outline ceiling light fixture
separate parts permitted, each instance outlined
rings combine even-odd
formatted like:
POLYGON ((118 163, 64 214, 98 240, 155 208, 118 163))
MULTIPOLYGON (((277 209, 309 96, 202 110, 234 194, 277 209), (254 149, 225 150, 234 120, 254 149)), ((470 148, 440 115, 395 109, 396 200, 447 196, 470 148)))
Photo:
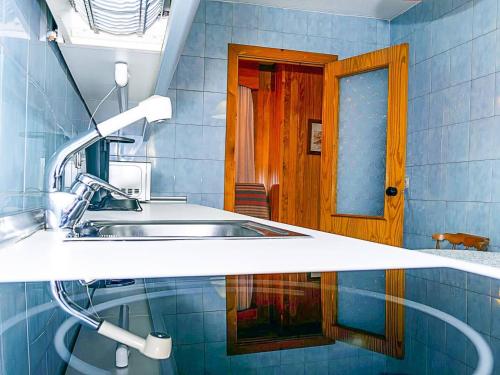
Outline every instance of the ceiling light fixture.
POLYGON ((132 34, 143 35, 146 31, 158 18, 164 14, 164 7, 168 1, 162 0, 69 0, 74 9, 80 14, 89 25, 94 32, 104 32, 116 35, 128 35, 132 34))

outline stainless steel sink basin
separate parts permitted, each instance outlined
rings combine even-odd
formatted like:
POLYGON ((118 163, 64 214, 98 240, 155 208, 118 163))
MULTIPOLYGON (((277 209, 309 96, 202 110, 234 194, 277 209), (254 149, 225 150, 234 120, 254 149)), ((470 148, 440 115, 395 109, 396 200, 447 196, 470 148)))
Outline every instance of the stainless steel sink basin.
POLYGON ((136 241, 141 240, 177 240, 200 239, 242 239, 308 237, 306 235, 250 221, 160 221, 138 222, 98 221, 87 221, 77 228, 67 237, 65 241, 122 240, 136 241))

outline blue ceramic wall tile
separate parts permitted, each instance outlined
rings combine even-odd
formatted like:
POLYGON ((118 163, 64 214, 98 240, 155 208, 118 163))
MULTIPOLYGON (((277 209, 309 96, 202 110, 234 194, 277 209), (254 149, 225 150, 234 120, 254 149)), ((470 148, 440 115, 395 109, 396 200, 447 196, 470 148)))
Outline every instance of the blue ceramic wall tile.
POLYGON ((25 144, 27 87, 26 83, 27 79, 26 73, 22 69, 13 59, 3 54, 2 75, 3 79, 2 86, 2 98, 0 120, 1 118, 0 131, 0 149, 5 157, 13 155, 19 155, 19 157, 11 158, 9 163, 4 163, 1 171, 0 186, 0 192, 23 192, 23 175, 25 144))
POLYGON ((285 49, 289 49, 293 50, 304 51, 308 49, 307 38, 307 36, 303 35, 291 34, 283 33, 282 35, 283 47, 285 49))
POLYGON ((411 199, 423 199, 428 186, 428 166, 414 166, 412 172, 412 180, 410 185, 410 189, 411 199))
POLYGON ((468 197, 468 186, 463 182, 468 180, 468 163, 453 163, 451 164, 447 164, 446 181, 446 200, 453 201, 465 201, 468 197))
POLYGON ((163 123, 159 124, 151 124, 148 126, 153 126, 153 130, 151 131, 151 135, 147 143, 147 156, 154 158, 173 158, 175 155, 175 136, 176 128, 175 124, 167 123, 163 123))
POLYGON ((462 289, 466 289, 466 275, 464 272, 449 268, 445 268, 440 270, 440 282, 458 288, 462 289))
POLYGON ((22 318, 26 316, 26 306, 25 283, 2 283, 0 286, 0 316, 3 328, 6 329, 0 337, 2 349, 3 361, 0 368, 7 374, 14 374, 18 373, 29 374, 29 357, 27 331, 27 321, 22 318), (6 322, 15 317, 21 318, 18 324, 16 324, 7 329, 6 322))
POLYGON ((280 366, 280 374, 295 375, 304 375, 305 373, 305 368, 304 364, 285 364, 280 366))
POLYGON ((215 1, 208 1, 206 4, 206 24, 213 24, 231 26, 233 25, 233 4, 231 3, 215 1))
POLYGON ((429 128, 442 126, 444 123, 444 115, 447 108, 447 90, 444 90, 436 92, 430 94, 430 98, 429 121, 429 128))
POLYGON ((425 95, 431 91, 431 60, 426 60, 422 62, 415 65, 415 73, 418 78, 415 87, 415 96, 425 95))
MULTIPOLYGON (((226 311, 226 306, 225 289, 221 294, 218 288, 214 287, 207 287, 203 289, 203 308, 205 312, 210 311, 222 310, 226 311)), ((222 283, 225 283, 225 280, 221 280, 222 283)))
POLYGON ((205 23, 193 23, 190 32, 186 41, 185 46, 183 51, 183 55, 203 57, 205 53, 205 23))
MULTIPOLYGON (((377 20, 377 44, 379 48, 389 47, 390 43, 390 25, 389 21, 383 20, 377 20)), ((333 32, 333 24, 332 26, 332 34, 333 32)), ((337 18, 332 18, 335 19, 337 18)))
POLYGON ((193 90, 202 91, 204 83, 204 63, 205 59, 199 57, 185 56, 181 56, 178 66, 177 71, 177 88, 185 90, 193 90))
POLYGON ((471 273, 467 273, 467 285, 466 289, 473 292, 490 296, 491 286, 491 279, 484 276, 471 273))
POLYGON ((312 52, 324 53, 328 54, 329 53, 333 53, 332 50, 333 52, 332 40, 328 38, 319 37, 313 36, 308 36, 307 39, 308 50, 312 52))
POLYGON ((201 193, 202 189, 201 185, 202 181, 203 161, 201 160, 183 159, 175 159, 174 167, 175 179, 174 191, 178 192, 191 193, 201 193))
POLYGON ((476 293, 472 292, 467 292, 467 324, 481 333, 489 335, 490 334, 491 320, 490 316, 491 306, 491 297, 476 293))
POLYGON ((202 174, 203 178, 202 191, 204 193, 216 193, 220 194, 224 192, 224 161, 207 160, 203 160, 203 170, 202 174))
POLYGON ((425 195, 426 199, 433 200, 444 200, 445 196, 445 190, 446 186, 445 182, 446 174, 446 166, 443 164, 436 164, 434 165, 430 165, 428 171, 428 191, 425 195))
POLYGON ((204 23, 206 20, 205 16, 206 14, 205 10, 206 6, 206 1, 200 1, 197 11, 197 12, 195 15, 194 22, 200 23, 204 23))
POLYGON ((203 159, 215 160, 219 160, 223 161, 225 156, 225 127, 203 126, 203 136, 202 149, 203 151, 201 155, 203 159))
POLYGON ((281 364, 292 364, 303 363, 305 359, 305 349, 301 348, 297 349, 289 349, 280 351, 280 356, 281 364))
POLYGON ((328 361, 320 361, 316 362, 304 363, 304 373, 307 374, 315 375, 328 374, 328 361))
POLYGON ((444 15, 450 11, 452 10, 452 0, 442 0, 438 1, 434 1, 433 4, 434 4, 433 9, 433 16, 434 18, 438 18, 444 15))
MULTIPOLYGON (((40 42, 38 38, 30 40, 29 45, 29 60, 28 73, 30 78, 43 89, 45 85, 46 55, 47 47, 46 43, 40 42)), ((81 103, 78 104, 81 106, 81 103)))
POLYGON ((472 42, 469 42, 458 46, 450 50, 450 85, 454 85, 463 82, 471 80, 472 49, 472 42))
POLYGON ((253 353, 251 354, 244 354, 236 356, 232 356, 230 359, 230 364, 232 372, 237 373, 243 373, 248 372, 253 373, 248 369, 255 369, 259 367, 258 360, 260 356, 260 353, 253 353))
POLYGON ((152 172, 151 182, 152 184, 151 190, 153 195, 161 196, 170 193, 174 191, 175 174, 174 167, 174 159, 170 158, 149 158, 148 161, 151 162, 152 172))
POLYGON ((259 7, 259 22, 258 27, 260 30, 264 30, 280 32, 283 30, 283 20, 284 14, 283 9, 279 8, 269 7, 259 7))
POLYGON ((461 6, 442 18, 445 23, 444 33, 448 41, 446 45, 448 48, 452 48, 471 40, 472 39, 473 17, 473 11, 472 2, 468 2, 461 6))
POLYGON ((258 33, 258 41, 259 45, 265 47, 278 48, 282 48, 283 39, 282 36, 283 34, 279 32, 268 31, 264 30, 259 30, 258 33))
POLYGON ((496 51, 494 47, 496 42, 496 32, 491 32, 477 38, 472 41, 473 46, 472 61, 472 79, 476 78, 493 73, 495 71, 496 57, 496 51))
POLYGON ((434 56, 431 60, 431 85, 432 91, 437 91, 445 88, 450 85, 450 52, 445 52, 434 56))
POLYGON ((29 37, 31 32, 29 19, 30 11, 30 3, 26 1, 4 0, 3 5, 8 13, 5 15, 10 18, 1 21, 7 25, 8 23, 16 25, 16 29, 6 26, 5 31, 0 38, 0 43, 5 49, 5 53, 8 55, 25 71, 27 70, 28 62, 29 37))
POLYGON ((491 74, 486 76, 472 80, 471 95, 471 112, 470 116, 472 120, 493 116, 495 111, 495 74, 491 74))
POLYGON ((495 88, 496 86, 495 95, 495 99, 494 97, 495 105, 495 115, 500 116, 500 72, 497 72, 495 76, 495 88))
POLYGON ((227 89, 227 60, 217 59, 205 59, 205 77, 204 88, 205 92, 216 92, 225 93, 227 89))
POLYGON ((177 123, 184 124, 193 124, 200 125, 202 124, 203 116, 202 110, 203 106, 203 93, 201 92, 181 90, 177 90, 176 97, 176 102, 177 114, 176 119, 177 123))
POLYGON ((174 192, 174 196, 186 196, 187 198, 187 202, 190 204, 195 204, 202 205, 202 194, 198 193, 190 193, 178 192, 174 192))
POLYGON ((443 123, 445 125, 467 122, 470 118, 470 108, 471 86, 470 82, 465 82, 456 86, 452 86, 445 90, 445 103, 443 123))
POLYGON ((329 350, 328 346, 319 346, 317 347, 310 347, 304 348, 304 362, 310 362, 327 361, 329 357, 329 350))
POLYGON ((206 25, 205 48, 205 56, 212 58, 227 58, 228 50, 228 44, 231 43, 231 27, 218 25, 206 25))
POLYGON ((217 342, 226 340, 226 310, 220 311, 204 312, 203 316, 204 318, 204 336, 205 342, 217 342))
POLYGON ((495 160, 493 161, 492 162, 492 193, 491 191, 492 197, 492 201, 495 202, 500 202, 500 160, 495 160))
POLYGON ((28 89, 27 117, 26 128, 26 147, 24 165, 24 191, 27 192, 43 191, 44 187, 44 175, 43 164, 49 155, 46 151, 46 139, 47 135, 44 131, 47 106, 42 93, 36 89, 36 88, 30 81, 28 89))
POLYGON ((203 127, 195 125, 177 125, 175 133, 175 158, 202 159, 204 155, 203 144, 203 127))
POLYGON ((495 30, 496 26, 497 18, 497 0, 473 0, 473 12, 474 16, 473 21, 473 37, 477 37, 481 35, 485 34, 491 31, 495 30))
POLYGON ((203 289, 200 287, 193 287, 177 285, 177 313, 180 314, 200 312, 203 312, 203 289))
POLYGON ((500 151, 498 147, 496 147, 500 141, 500 121, 495 117, 491 117, 478 120, 472 121, 470 127, 470 160, 475 160, 496 159, 500 158, 500 151))
POLYGON ((254 28, 258 28, 259 24, 259 7, 253 5, 245 4, 234 4, 233 9, 233 26, 242 27, 254 28))
POLYGON ((239 27, 232 27, 232 43, 239 44, 254 45, 258 45, 258 29, 239 27))
POLYGON ((205 92, 203 99, 203 124, 213 126, 225 126, 226 122, 226 96, 225 94, 209 92, 205 92))
POLYGON ((448 34, 445 29, 446 25, 445 22, 446 18, 438 18, 432 22, 431 27, 431 36, 432 54, 435 55, 445 51, 449 48, 448 34))
POLYGON ((332 34, 332 18, 333 18, 330 14, 314 12, 309 12, 307 15, 307 34, 313 36, 317 36, 330 38, 332 34))
POLYGON ((482 236, 489 237, 489 227, 490 207, 487 203, 467 202, 466 205, 466 210, 467 220, 466 227, 467 233, 473 233, 482 236))
MULTIPOLYGON (((500 244, 500 203, 492 203, 490 209, 489 228, 490 238, 494 246, 500 244)), ((492 289, 492 294, 494 295, 499 292, 492 289)))
POLYGON ((227 355, 226 356, 227 351, 226 346, 224 342, 217 342, 213 343, 205 343, 205 374, 214 375, 230 373, 230 361, 227 355))
POLYGON ((452 1, 453 3, 453 9, 455 9, 461 6, 470 1, 472 0, 454 0, 452 1))
POLYGON ((491 322, 490 326, 491 332, 491 336, 496 337, 494 338, 500 339, 500 303, 498 303, 498 294, 497 294, 493 297, 491 307, 492 305, 491 312, 491 322))
POLYGON ((204 343, 204 324, 203 313, 191 313, 183 314, 179 313, 176 317, 177 317, 177 326, 176 330, 177 334, 177 341, 176 339, 178 345, 204 343))
POLYGON ((415 42, 414 46, 409 46, 415 50, 415 62, 417 63, 427 59, 431 57, 432 51, 432 42, 431 25, 425 25, 421 27, 421 30, 418 38, 415 38, 415 42))
POLYGON ((219 209, 223 209, 224 207, 224 194, 220 193, 203 193, 202 196, 202 204, 206 206, 219 209))
POLYGON ((285 9, 283 17, 283 27, 282 31, 286 33, 299 34, 303 35, 307 34, 307 17, 308 13, 306 12, 294 10, 289 10, 285 9))
POLYGON ((492 193, 492 163, 489 159, 484 161, 471 161, 469 164, 469 199, 467 199, 471 201, 486 202, 490 202, 492 193))
MULTIPOLYGON (((428 336, 427 341, 430 348, 438 350, 445 347, 445 324, 444 322, 433 317, 428 317, 428 336)), ((439 290, 438 284, 431 282, 427 283, 436 286, 436 292, 440 291, 439 290)))
POLYGON ((442 148, 443 138, 443 127, 433 128, 427 131, 427 139, 426 143, 427 153, 427 157, 426 164, 435 164, 443 162, 443 152, 442 148))
POLYGON ((443 156, 445 162, 457 162, 464 161, 468 160, 469 152, 469 123, 463 123, 445 127, 443 131, 443 156))
MULTIPOLYGON (((500 25, 496 32, 496 70, 497 72, 500 71, 500 25)), ((498 23, 500 24, 500 15, 498 18, 498 23)), ((498 8, 500 9, 500 5, 498 8)))
POLYGON ((204 375, 204 364, 205 360, 204 345, 205 344, 201 343, 200 344, 184 345, 180 345, 175 353, 178 372, 182 374, 204 375))

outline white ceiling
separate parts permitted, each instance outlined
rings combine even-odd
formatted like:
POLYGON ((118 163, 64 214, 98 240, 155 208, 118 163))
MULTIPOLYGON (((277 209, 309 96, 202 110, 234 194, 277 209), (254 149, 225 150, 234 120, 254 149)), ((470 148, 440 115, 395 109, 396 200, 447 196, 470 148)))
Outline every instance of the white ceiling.
POLYGON ((370 17, 389 20, 401 14, 419 2, 421 0, 227 0, 231 2, 252 4, 302 10, 314 11, 331 13, 343 15, 370 17))

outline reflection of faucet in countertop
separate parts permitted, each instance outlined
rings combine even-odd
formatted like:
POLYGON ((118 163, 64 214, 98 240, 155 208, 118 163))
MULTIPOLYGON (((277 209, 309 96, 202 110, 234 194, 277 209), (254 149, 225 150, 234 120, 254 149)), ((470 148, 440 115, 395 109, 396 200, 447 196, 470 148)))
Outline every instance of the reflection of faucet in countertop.
POLYGON ((105 137, 143 118, 150 122, 156 122, 170 118, 172 113, 170 98, 155 95, 141 102, 138 106, 131 109, 101 123, 80 136, 64 145, 54 154, 49 163, 46 174, 46 194, 47 198, 46 217, 46 229, 73 228, 79 221, 88 207, 95 192, 101 188, 128 198, 128 196, 112 185, 94 176, 87 174, 80 174, 72 185, 70 192, 63 192, 63 179, 64 167, 71 157, 76 153, 105 137))
MULTIPOLYGON (((152 96, 133 108, 97 125, 95 129, 92 129, 61 147, 50 160, 47 170, 46 180, 47 186, 46 229, 73 228, 79 221, 88 207, 95 192, 102 188, 125 197, 129 197, 117 188, 98 178, 89 174, 80 174, 74 182, 69 192, 63 192, 63 174, 65 165, 74 154, 107 136, 143 118, 150 123, 170 118, 172 113, 170 99, 162 96, 152 96)), ((94 329, 100 334, 126 345, 136 349, 148 357, 158 359, 164 359, 169 357, 171 353, 172 343, 170 336, 162 333, 152 332, 145 338, 140 337, 97 316, 82 308, 72 300, 66 292, 62 281, 54 280, 50 282, 52 295, 62 309, 86 325, 94 329)))

